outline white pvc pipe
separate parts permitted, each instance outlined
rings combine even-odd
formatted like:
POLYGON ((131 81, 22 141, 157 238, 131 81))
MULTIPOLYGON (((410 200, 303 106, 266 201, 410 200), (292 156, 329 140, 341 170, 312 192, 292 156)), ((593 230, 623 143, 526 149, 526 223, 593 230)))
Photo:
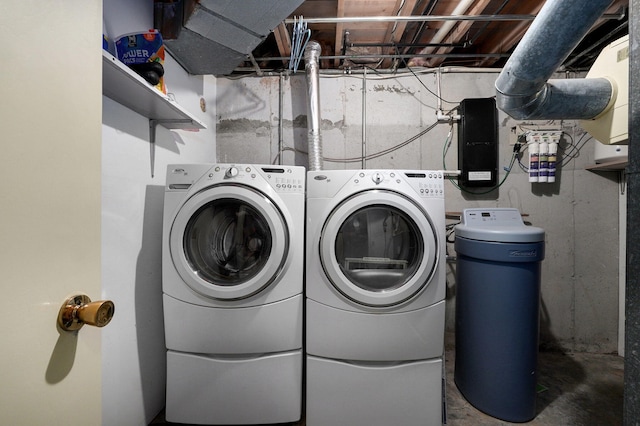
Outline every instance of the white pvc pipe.
MULTIPOLYGON (((456 21, 445 21, 430 41, 430 43, 436 44, 441 42, 449 33, 451 30, 457 23, 456 21)), ((464 15, 471 6, 475 0, 461 0, 458 4, 454 10, 451 14, 455 16, 460 15, 464 15)), ((427 47, 422 49, 421 53, 430 53, 434 51, 436 47, 427 47)))

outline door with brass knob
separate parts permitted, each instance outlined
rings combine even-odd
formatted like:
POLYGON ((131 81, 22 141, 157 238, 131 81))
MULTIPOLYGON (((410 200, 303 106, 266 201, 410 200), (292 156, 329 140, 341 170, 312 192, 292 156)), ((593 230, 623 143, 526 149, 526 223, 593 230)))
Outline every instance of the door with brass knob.
POLYGON ((92 302, 90 298, 86 295, 80 294, 67 299, 60 309, 58 316, 58 323, 61 328, 66 331, 75 331, 80 329, 85 324, 100 327, 104 327, 110 322, 113 317, 115 309, 114 303, 108 300, 92 302))

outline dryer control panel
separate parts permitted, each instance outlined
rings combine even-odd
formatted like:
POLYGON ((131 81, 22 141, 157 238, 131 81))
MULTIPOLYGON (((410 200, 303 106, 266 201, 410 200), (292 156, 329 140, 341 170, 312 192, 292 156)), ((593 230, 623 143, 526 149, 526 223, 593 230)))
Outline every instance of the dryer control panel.
POLYGON ((444 198, 444 175, 442 171, 413 171, 369 170, 361 170, 353 179, 353 183, 358 184, 362 184, 373 183, 376 187, 382 184, 393 189, 394 185, 399 185, 406 181, 421 197, 432 198, 444 198))
POLYGON ((417 171, 413 172, 405 171, 403 174, 408 183, 419 193, 421 197, 436 198, 444 198, 444 175, 442 171, 417 171))
POLYGON ((444 172, 440 170, 367 170, 346 170, 314 171, 308 172, 307 189, 315 198, 331 198, 339 195, 340 191, 350 192, 356 190, 365 190, 378 188, 395 190, 401 192, 408 190, 407 186, 411 187, 416 194, 423 198, 444 198, 444 172))
POLYGON ((206 177, 207 181, 220 182, 235 182, 256 185, 264 184, 266 181, 276 192, 283 193, 299 193, 303 194, 305 189, 305 171, 303 167, 295 166, 279 166, 228 164, 218 164, 210 169, 206 177))

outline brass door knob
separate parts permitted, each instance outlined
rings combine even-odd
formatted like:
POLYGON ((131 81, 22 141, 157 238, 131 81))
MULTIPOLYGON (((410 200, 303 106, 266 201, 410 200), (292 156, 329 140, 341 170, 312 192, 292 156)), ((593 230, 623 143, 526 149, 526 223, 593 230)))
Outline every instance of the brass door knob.
POLYGON ((66 300, 60 309, 58 317, 58 323, 63 330, 68 331, 74 331, 78 330, 85 324, 100 327, 106 326, 113 318, 115 307, 113 302, 108 300, 92 302, 88 296, 84 295, 76 295, 66 300))

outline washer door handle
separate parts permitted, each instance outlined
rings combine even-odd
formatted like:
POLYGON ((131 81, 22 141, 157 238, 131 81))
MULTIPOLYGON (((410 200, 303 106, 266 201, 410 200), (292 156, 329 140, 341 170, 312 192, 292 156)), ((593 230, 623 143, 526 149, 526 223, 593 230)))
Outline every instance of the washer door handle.
POLYGON ((65 331, 75 331, 80 329, 85 324, 100 327, 104 327, 110 322, 114 315, 115 307, 113 301, 107 300, 92 302, 88 295, 80 294, 71 297, 67 299, 60 309, 58 317, 58 325, 65 331))

